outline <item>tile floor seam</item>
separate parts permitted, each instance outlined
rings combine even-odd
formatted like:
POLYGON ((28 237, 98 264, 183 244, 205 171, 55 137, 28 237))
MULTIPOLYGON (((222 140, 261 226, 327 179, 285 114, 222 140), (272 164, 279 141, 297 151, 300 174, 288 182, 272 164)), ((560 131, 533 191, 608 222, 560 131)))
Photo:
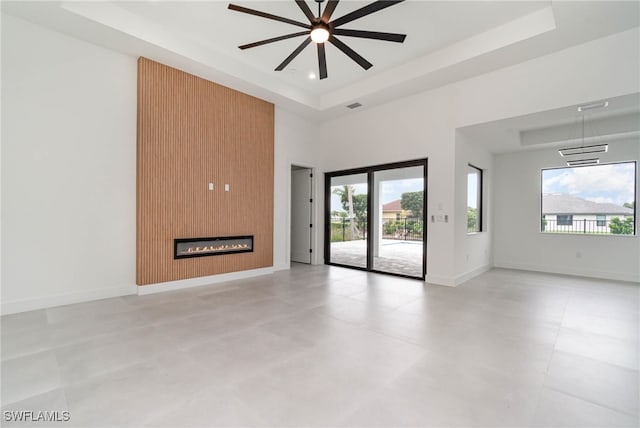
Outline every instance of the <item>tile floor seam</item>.
POLYGON ((635 369, 618 365, 607 361, 605 361, 588 356, 573 353, 569 351, 561 350, 554 350, 553 355, 557 353, 564 354, 569 356, 576 357, 587 360, 591 362, 604 365, 608 365, 617 369, 634 372, 640 375, 640 369, 635 369))
POLYGON ((64 385, 59 385, 57 386, 52 388, 44 391, 41 391, 36 394, 27 397, 12 401, 6 402, 2 401, 1 405, 3 408, 10 405, 24 401, 33 397, 49 393, 58 389, 62 389, 64 385))
POLYGON ((381 335, 382 336, 393 339, 401 341, 407 344, 409 344, 415 346, 419 346, 420 348, 427 349, 423 345, 418 343, 412 342, 405 337, 392 335, 376 329, 370 327, 365 324, 362 328, 372 333, 381 335))
POLYGON ((601 333, 588 330, 584 330, 572 327, 565 327, 561 326, 560 328, 578 334, 587 335, 591 335, 616 341, 630 343, 635 343, 640 350, 640 340, 631 340, 623 338, 613 336, 601 333))
POLYGON ((635 418, 640 422, 640 414, 635 414, 629 413, 623 410, 619 409, 600 403, 591 400, 581 396, 544 384, 544 388, 573 398, 603 408, 635 418))
POLYGON ((570 301, 572 292, 570 293, 565 302, 561 319, 559 327, 556 333, 555 338, 553 345, 552 351, 545 370, 545 380, 548 375, 550 366, 554 355, 556 351, 557 342, 561 332, 562 327, 562 323, 566 314, 566 311, 570 301))

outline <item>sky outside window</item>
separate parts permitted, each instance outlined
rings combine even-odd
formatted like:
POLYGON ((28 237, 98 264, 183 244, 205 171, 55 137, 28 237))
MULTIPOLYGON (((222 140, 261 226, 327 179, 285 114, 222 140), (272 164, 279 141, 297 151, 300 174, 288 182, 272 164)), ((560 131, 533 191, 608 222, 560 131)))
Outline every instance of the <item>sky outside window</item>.
POLYGON ((635 163, 631 162, 568 168, 548 169, 542 171, 542 190, 544 194, 555 193, 567 194, 599 203, 610 203, 620 206, 634 201, 635 185, 635 163))

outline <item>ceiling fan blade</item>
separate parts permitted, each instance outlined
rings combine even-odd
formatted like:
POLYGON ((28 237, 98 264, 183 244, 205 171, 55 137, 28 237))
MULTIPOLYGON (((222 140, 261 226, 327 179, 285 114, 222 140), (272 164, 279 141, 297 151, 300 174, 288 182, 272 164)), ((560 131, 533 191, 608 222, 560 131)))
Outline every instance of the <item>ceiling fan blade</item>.
POLYGON ((313 13, 307 4, 305 0, 295 0, 296 3, 309 20, 309 21, 313 23, 316 19, 315 15, 313 13))
POLYGON ((334 28, 376 12, 399 3, 403 2, 405 0, 378 0, 374 2, 334 20, 331 23, 334 28))
POLYGON ((309 34, 309 31, 302 31, 304 32, 293 33, 264 40, 251 43, 239 46, 242 50, 259 46, 291 38, 309 34))
POLYGON ((327 71, 326 56, 325 51, 325 47, 324 43, 318 43, 317 45, 318 55, 319 69, 320 79, 324 79, 328 77, 327 71))
POLYGON ((282 71, 296 56, 300 54, 305 47, 310 43, 311 43, 311 39, 312 38, 308 37, 285 59, 278 67, 276 67, 275 71, 282 71))
POLYGON ((228 9, 253 15, 293 25, 309 29, 310 25, 286 18, 274 15, 256 10, 232 4, 228 4, 228 9))
POLYGON ((332 15, 337 5, 339 0, 327 0, 327 4, 321 17, 321 21, 325 23, 325 24, 329 22, 332 15))
POLYGON ((344 53, 366 70, 372 67, 372 64, 365 59, 345 44, 332 35, 331 34, 329 41, 333 44, 344 53))
POLYGON ((355 30, 335 28, 333 31, 334 34, 338 35, 371 39, 403 43, 406 37, 406 34, 388 33, 382 32, 378 32, 355 30))

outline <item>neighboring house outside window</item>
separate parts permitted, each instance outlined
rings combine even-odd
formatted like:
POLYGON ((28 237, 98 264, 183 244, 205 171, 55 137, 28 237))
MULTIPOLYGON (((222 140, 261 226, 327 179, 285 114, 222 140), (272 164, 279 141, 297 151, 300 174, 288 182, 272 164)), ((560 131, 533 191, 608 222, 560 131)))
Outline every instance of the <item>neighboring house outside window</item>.
POLYGON ((382 205, 382 217, 381 228, 383 239, 397 239, 401 238, 405 239, 412 234, 417 220, 420 224, 422 228, 422 219, 413 218, 413 214, 411 210, 403 210, 401 198, 382 205))
POLYGON ((382 220, 399 220, 405 218, 409 218, 413 216, 411 210, 403 210, 401 206, 401 201, 402 200, 398 199, 382 205, 382 220))
POLYGON ((608 203, 599 203, 567 194, 554 194, 542 194, 542 216, 541 231, 547 233, 611 234, 611 222, 622 221, 634 215, 633 209, 608 203))

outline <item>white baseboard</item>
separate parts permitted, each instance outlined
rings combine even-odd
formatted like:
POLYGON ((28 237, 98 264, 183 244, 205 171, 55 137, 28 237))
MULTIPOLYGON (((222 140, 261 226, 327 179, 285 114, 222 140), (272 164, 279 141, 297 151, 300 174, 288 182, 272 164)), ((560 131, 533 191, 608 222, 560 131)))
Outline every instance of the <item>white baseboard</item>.
POLYGON ((477 276, 490 270, 493 267, 490 265, 485 265, 467 272, 461 275, 459 275, 455 278, 454 282, 456 286, 461 284, 477 276))
POLYGON ((424 282, 440 285, 454 287, 463 283, 474 277, 479 275, 490 270, 492 268, 491 264, 482 266, 455 277, 442 276, 427 274, 424 282))
POLYGON ((286 264, 280 264, 278 265, 274 265, 273 270, 273 271, 277 271, 288 270, 290 269, 290 265, 286 264))
POLYGON ((499 268, 523 270, 548 273, 570 275, 593 278, 614 280, 618 281, 635 282, 640 282, 640 274, 586 269, 568 267, 560 266, 561 267, 554 266, 540 265, 521 263, 512 263, 510 262, 494 261, 494 267, 499 268))
POLYGON ((135 294, 138 287, 134 284, 125 286, 99 289, 38 298, 4 302, 1 305, 1 314, 5 315, 35 310, 97 300, 135 294))
POLYGON ((137 287, 137 295, 145 295, 188 288, 209 285, 222 282, 248 278, 274 273, 274 267, 262 268, 214 275, 160 283, 146 285, 137 287))
POLYGON ((455 287, 455 278, 427 274, 425 280, 426 283, 430 283, 433 284, 446 286, 455 287))

